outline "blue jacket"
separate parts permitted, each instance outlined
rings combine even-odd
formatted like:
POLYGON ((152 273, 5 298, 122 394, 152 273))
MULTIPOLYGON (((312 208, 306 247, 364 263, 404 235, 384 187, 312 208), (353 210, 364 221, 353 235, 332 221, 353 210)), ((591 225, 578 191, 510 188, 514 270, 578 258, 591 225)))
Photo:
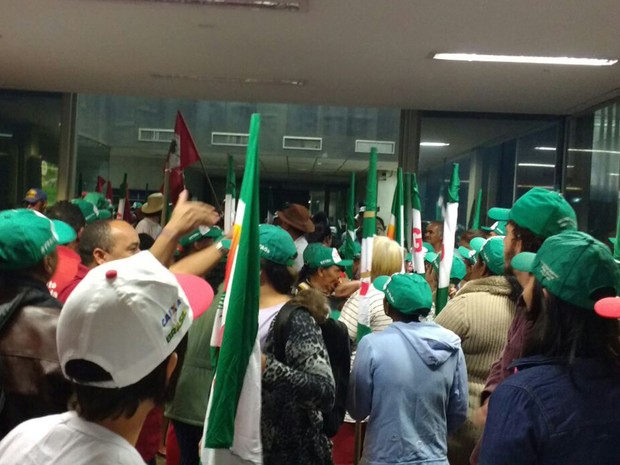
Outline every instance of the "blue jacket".
POLYGON ((348 398, 348 409, 353 418, 361 420, 369 416, 365 439, 362 463, 370 465, 403 464, 447 465, 447 433, 456 429, 466 420, 468 405, 467 372, 459 337, 452 332, 432 322, 409 323, 395 322, 382 332, 368 335, 360 341, 350 380, 348 398))
POLYGON ((595 359, 577 359, 571 369, 559 360, 541 356, 534 356, 515 361, 512 366, 520 371, 502 382, 491 396, 478 465, 524 464, 571 465, 595 464, 600 465, 618 465, 620 461, 620 372, 595 359))

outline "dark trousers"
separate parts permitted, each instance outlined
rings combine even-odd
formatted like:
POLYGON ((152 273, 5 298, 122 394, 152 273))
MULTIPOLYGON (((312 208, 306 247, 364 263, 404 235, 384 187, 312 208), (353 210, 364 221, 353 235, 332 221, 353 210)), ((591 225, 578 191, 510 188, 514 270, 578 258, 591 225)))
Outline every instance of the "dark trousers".
POLYGON ((174 429, 178 444, 180 453, 180 465, 200 465, 199 452, 199 442, 204 428, 173 420, 174 429))

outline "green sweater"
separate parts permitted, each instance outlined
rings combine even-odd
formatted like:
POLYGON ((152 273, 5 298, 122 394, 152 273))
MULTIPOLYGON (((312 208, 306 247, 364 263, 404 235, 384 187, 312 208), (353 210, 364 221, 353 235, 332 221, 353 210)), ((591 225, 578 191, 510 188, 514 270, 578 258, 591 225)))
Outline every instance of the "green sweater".
POLYGON ((210 341, 218 304, 221 296, 223 285, 221 285, 216 294, 210 307, 203 316, 194 321, 189 331, 188 346, 183 366, 179 378, 174 399, 166 407, 165 416, 171 419, 196 426, 203 426, 205 418, 214 373, 211 361, 211 354, 210 341))

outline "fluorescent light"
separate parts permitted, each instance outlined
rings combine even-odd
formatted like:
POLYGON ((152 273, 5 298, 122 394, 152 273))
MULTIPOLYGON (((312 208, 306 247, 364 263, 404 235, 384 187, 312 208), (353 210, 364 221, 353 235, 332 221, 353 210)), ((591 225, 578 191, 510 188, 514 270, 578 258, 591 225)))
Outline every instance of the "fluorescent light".
POLYGON ((521 167, 531 167, 550 168, 555 168, 555 165, 553 164, 532 163, 531 163, 518 163, 518 166, 521 167))
POLYGON ((609 176, 612 176, 616 177, 620 176, 620 173, 609 173, 609 176))
POLYGON ((445 147, 450 145, 450 143, 440 142, 432 142, 428 141, 426 142, 420 142, 419 146, 432 147, 445 147))
POLYGON ((493 55, 469 53, 438 53, 433 56, 433 59, 454 61, 483 62, 515 63, 528 64, 563 65, 596 66, 610 66, 616 64, 619 60, 609 59, 581 58, 561 57, 528 56, 508 55, 493 55))
MULTIPOLYGON (((570 148, 569 147, 568 152, 572 152, 595 153, 616 154, 620 154, 620 151, 609 150, 593 149, 582 149, 570 148)), ((544 151, 553 151, 557 150, 553 147, 538 146, 540 147, 535 147, 535 150, 544 151)))
POLYGON ((13 136, 13 134, 7 133, 0 133, 0 138, 12 138, 13 136))

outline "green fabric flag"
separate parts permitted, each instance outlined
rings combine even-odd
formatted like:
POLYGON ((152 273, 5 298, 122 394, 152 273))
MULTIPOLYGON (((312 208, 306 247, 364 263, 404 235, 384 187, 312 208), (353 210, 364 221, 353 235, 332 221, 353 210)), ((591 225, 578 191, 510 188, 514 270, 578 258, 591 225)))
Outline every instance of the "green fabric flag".
POLYGON ((84 189, 83 186, 83 177, 81 171, 78 176, 78 179, 76 191, 76 198, 80 198, 82 197, 82 193, 84 189))
POLYGON ((450 283, 450 272, 452 267, 456 229, 458 214, 459 190, 460 186, 459 171, 459 166, 456 162, 453 167, 450 183, 447 190, 447 201, 443 232, 443 243, 438 280, 438 287, 436 295, 436 299, 435 314, 438 315, 447 303, 450 283))
POLYGON ((421 207, 421 203, 416 174, 412 172, 411 187, 411 205, 412 210, 411 214, 412 218, 412 237, 411 241, 412 245, 412 250, 414 269, 415 273, 421 274, 425 273, 424 255, 421 207))
POLYGON ((401 245, 401 247, 405 247, 405 233, 404 198, 403 177, 402 168, 397 168, 397 181, 395 187, 393 198, 392 208, 387 230, 387 237, 395 241, 401 245))
POLYGON ((613 244, 613 255, 615 260, 620 261, 620 194, 619 192, 618 199, 618 204, 617 225, 616 241, 613 244))
POLYGON ((411 190, 411 182, 413 173, 408 173, 404 172, 404 198, 405 220, 405 247, 407 251, 410 251, 411 240, 412 226, 412 221, 411 212, 412 214, 411 198, 410 194, 411 190))
POLYGON ((371 332, 370 325, 370 321, 369 308, 367 296, 371 283, 371 271, 373 239, 376 233, 377 188, 377 148, 372 148, 371 150, 368 170, 365 211, 363 213, 363 233, 361 259, 361 278, 360 301, 358 313, 357 341, 371 332))
POLYGON ((245 170, 233 230, 232 240, 226 267, 225 286, 226 292, 220 312, 215 321, 211 344, 220 349, 212 391, 207 412, 202 454, 202 464, 217 464, 228 463, 234 457, 256 464, 262 463, 262 450, 260 434, 260 422, 261 356, 257 327, 259 303, 259 284, 260 266, 259 243, 259 176, 258 143, 260 127, 260 115, 254 114, 251 119, 249 142, 247 150, 245 170))
POLYGON ((228 233, 231 229, 233 225, 235 217, 236 199, 236 181, 234 165, 234 161, 232 155, 228 155, 228 170, 227 174, 224 213, 224 232, 228 233))
MULTIPOLYGON (((347 206, 346 229, 345 237, 344 257, 346 259, 354 259, 355 253, 355 249, 354 244, 356 240, 355 227, 355 173, 352 171, 347 206)), ((352 279, 352 266, 348 266, 346 271, 350 279, 352 279)))
POLYGON ((480 229, 480 218, 481 212, 482 196, 483 192, 481 188, 478 193, 474 208, 474 212, 472 220, 470 223, 470 229, 476 230, 480 229))

